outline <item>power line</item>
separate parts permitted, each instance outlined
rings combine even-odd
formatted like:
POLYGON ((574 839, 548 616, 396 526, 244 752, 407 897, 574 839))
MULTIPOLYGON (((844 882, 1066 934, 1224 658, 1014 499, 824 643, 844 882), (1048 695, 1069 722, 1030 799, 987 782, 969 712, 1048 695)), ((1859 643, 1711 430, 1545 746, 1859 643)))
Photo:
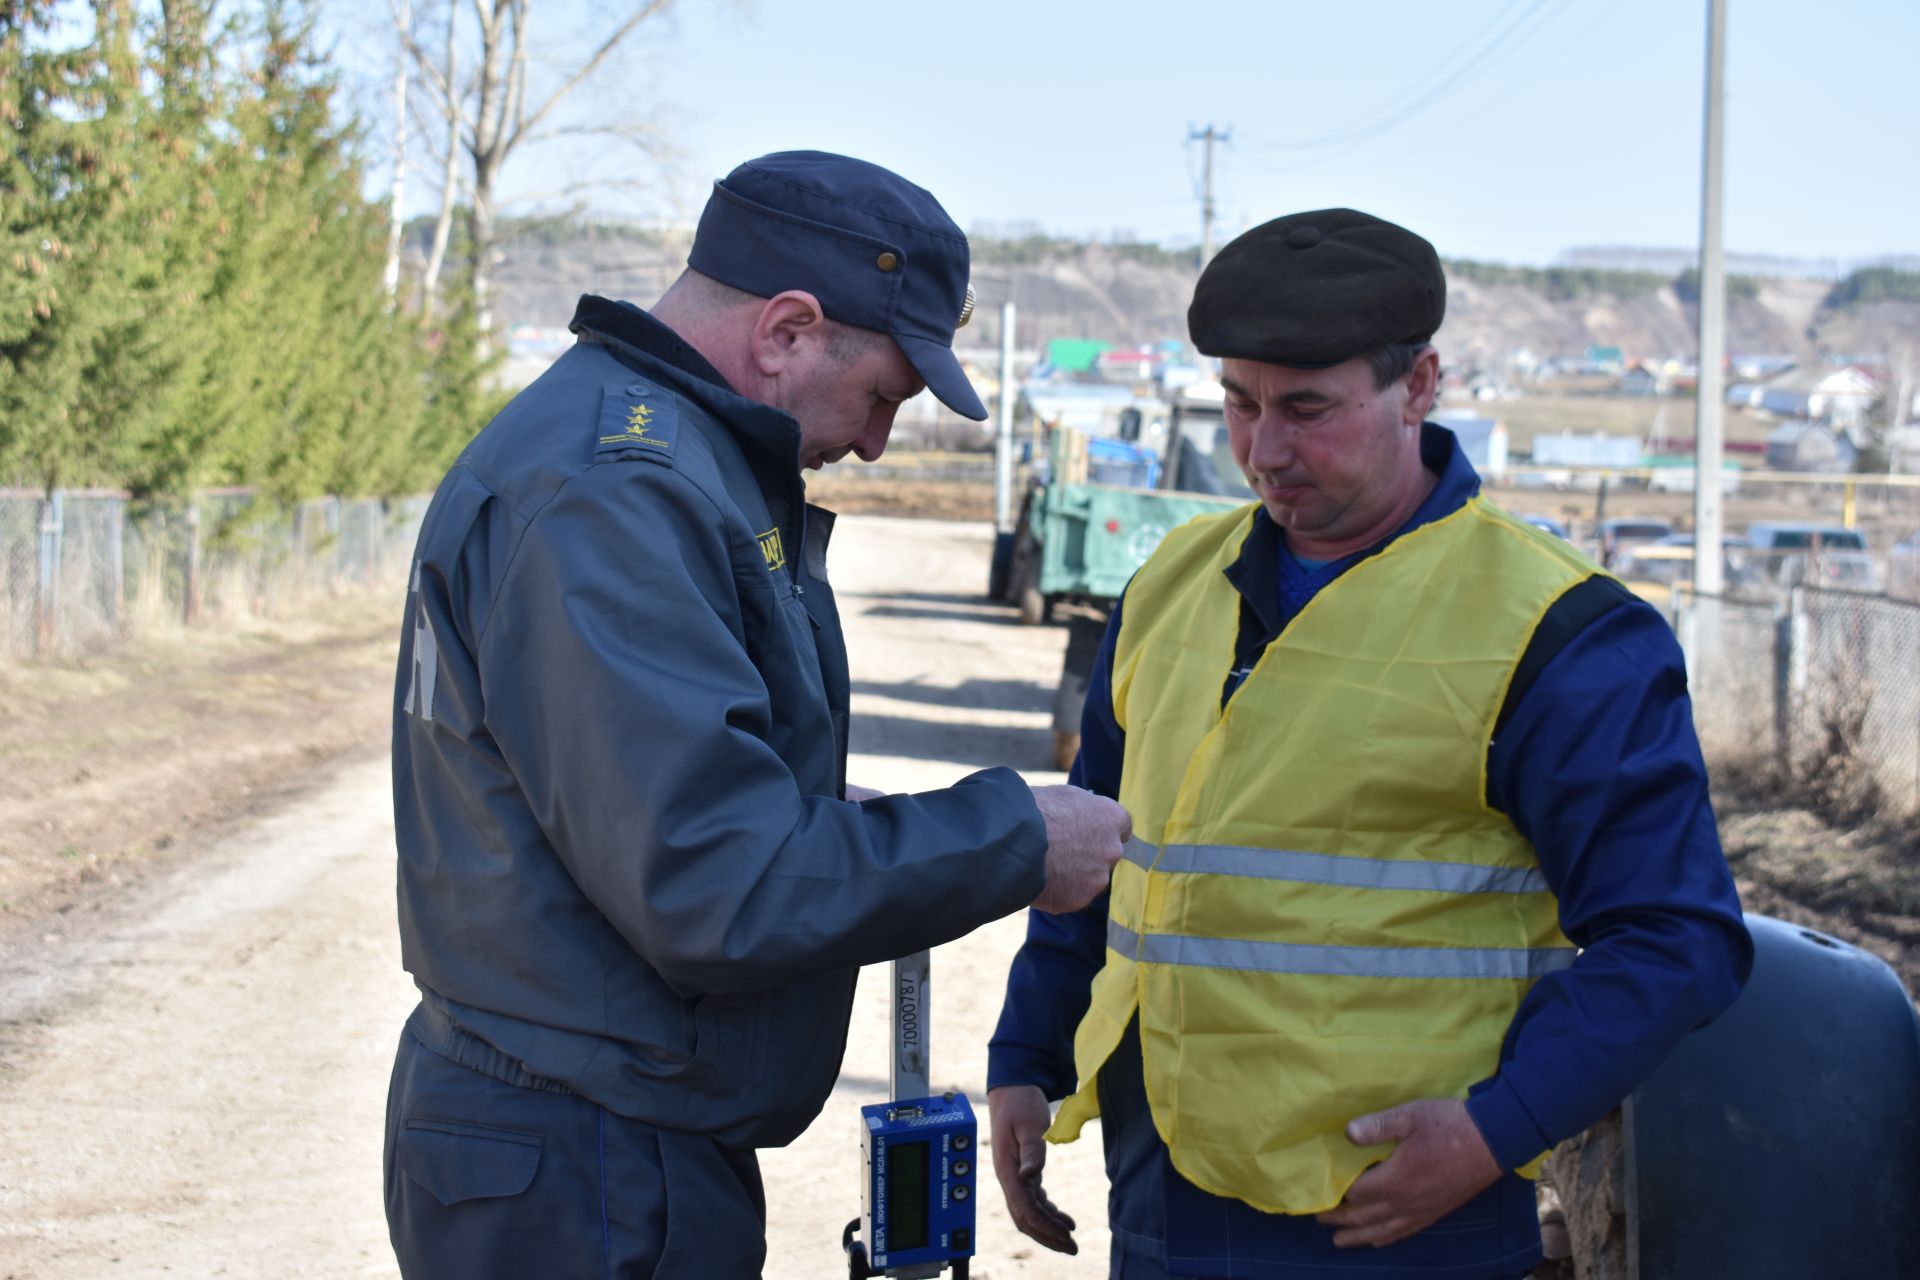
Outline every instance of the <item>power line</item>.
POLYGON ((1366 140, 1397 127, 1465 82, 1467 76, 1505 49, 1506 55, 1516 51, 1553 24, 1570 0, 1524 0, 1524 8, 1507 20, 1515 6, 1510 5, 1479 28, 1471 38, 1441 62, 1437 80, 1432 76, 1379 107, 1358 123, 1319 137, 1301 141, 1255 144, 1253 149, 1266 152, 1312 150, 1366 140), (1543 21, 1527 26, 1544 8, 1554 4, 1562 5, 1561 11, 1549 13, 1543 21), (1476 50, 1471 46, 1491 27, 1498 27, 1476 50), (1450 66, 1465 51, 1465 59, 1450 66))
MULTIPOLYGON (((1626 0, 1610 0, 1593 19, 1544 58, 1532 64, 1531 69, 1519 78, 1501 85, 1491 97, 1475 106, 1464 116, 1453 122, 1457 125, 1477 118, 1531 83, 1562 58, 1591 32, 1612 16, 1626 0)), ((1363 139, 1295 165, 1288 171, 1291 175, 1318 168, 1351 154, 1363 139)), ((1545 29, 1550 22, 1536 29, 1535 34, 1545 29)))

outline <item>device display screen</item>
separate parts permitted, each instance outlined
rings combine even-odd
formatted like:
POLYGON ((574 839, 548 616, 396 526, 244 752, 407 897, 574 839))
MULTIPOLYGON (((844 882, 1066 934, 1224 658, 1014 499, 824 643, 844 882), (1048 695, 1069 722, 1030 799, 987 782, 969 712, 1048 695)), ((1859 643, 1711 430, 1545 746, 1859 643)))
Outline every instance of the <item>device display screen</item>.
POLYGON ((888 1245, 891 1250, 925 1248, 928 1238, 929 1144, 925 1141, 890 1145, 887 1175, 887 1198, 890 1211, 888 1245))

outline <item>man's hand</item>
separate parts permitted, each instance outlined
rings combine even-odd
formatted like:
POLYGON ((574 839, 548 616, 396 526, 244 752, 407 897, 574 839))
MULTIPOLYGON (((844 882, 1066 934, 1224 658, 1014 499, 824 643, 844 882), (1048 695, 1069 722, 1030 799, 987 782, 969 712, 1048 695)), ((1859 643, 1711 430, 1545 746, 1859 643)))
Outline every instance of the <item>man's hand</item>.
POLYGON ((1426 1228, 1498 1179, 1502 1172, 1461 1100, 1422 1099, 1358 1118, 1347 1124, 1347 1138, 1358 1147, 1390 1142, 1398 1144, 1388 1159, 1364 1172, 1350 1187, 1341 1205, 1316 1217, 1320 1223, 1337 1228, 1332 1242, 1339 1247, 1386 1246, 1426 1228))
POLYGON ((844 801, 858 803, 882 797, 886 793, 847 782, 844 786, 844 801))
POLYGON ((1058 915, 1084 907, 1108 887, 1113 865, 1119 860, 1124 845, 1131 832, 1131 820, 1125 809, 1115 802, 1077 787, 1058 785, 1033 788, 1033 795, 1045 822, 1048 840, 1045 886, 1032 903, 1033 908, 1058 915))
POLYGON ((994 1168, 1014 1224, 1021 1232, 1050 1249, 1072 1255, 1078 1252, 1072 1233, 1076 1225, 1073 1219, 1053 1205, 1043 1190, 1041 1175, 1046 1157, 1046 1145, 1043 1136, 1050 1123, 1050 1112, 1042 1089, 1031 1085, 1002 1085, 988 1093, 994 1168))

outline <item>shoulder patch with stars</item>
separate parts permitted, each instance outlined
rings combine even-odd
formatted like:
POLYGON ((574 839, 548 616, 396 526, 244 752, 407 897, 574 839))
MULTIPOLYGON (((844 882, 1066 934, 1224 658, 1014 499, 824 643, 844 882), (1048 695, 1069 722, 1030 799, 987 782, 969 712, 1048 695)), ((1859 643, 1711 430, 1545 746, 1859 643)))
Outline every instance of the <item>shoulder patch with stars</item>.
POLYGON ((678 420, 673 401, 669 395, 645 383, 635 383, 622 388, 605 390, 597 427, 595 456, 645 457, 672 467, 677 435, 678 420))

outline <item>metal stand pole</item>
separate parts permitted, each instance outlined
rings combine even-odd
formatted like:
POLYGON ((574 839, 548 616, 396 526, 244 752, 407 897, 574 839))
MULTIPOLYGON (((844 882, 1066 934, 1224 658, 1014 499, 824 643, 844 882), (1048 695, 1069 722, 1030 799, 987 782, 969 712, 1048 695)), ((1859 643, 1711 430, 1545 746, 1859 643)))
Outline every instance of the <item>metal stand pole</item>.
POLYGON ((930 951, 923 950, 892 963, 893 999, 892 1018, 894 1053, 890 1076, 891 1098, 896 1101, 930 1096, 929 1057, 927 1039, 930 992, 930 951))

